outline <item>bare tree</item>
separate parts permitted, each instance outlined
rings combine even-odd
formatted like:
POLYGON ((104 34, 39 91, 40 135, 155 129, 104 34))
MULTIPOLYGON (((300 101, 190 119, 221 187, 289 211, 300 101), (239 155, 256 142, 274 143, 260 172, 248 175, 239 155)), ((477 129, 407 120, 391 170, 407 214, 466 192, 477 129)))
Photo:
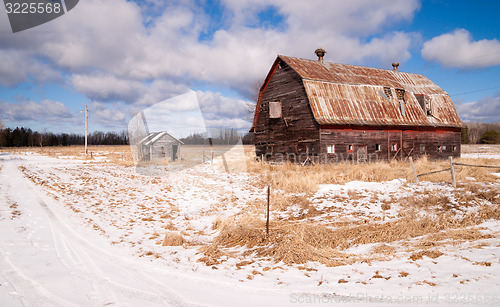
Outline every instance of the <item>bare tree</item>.
POLYGON ((252 86, 252 90, 253 94, 250 101, 246 103, 247 105, 247 109, 249 116, 248 115, 248 120, 253 121, 253 117, 257 103, 258 103, 260 92, 260 90, 264 82, 264 80, 255 80, 252 86))
POLYGON ((3 123, 2 122, 1 120, 0 123, 0 147, 2 147, 6 145, 5 135, 5 131, 2 129, 5 127, 3 123))

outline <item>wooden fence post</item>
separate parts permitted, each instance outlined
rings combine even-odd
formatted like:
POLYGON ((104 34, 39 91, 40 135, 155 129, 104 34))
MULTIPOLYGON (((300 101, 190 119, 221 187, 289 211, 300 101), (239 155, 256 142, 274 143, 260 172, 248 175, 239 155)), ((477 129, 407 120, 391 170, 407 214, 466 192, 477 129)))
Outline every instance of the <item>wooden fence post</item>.
POLYGON ((451 156, 449 156, 450 164, 451 175, 452 181, 452 185, 455 189, 456 187, 456 180, 454 166, 453 161, 453 157, 451 156))
POLYGON ((419 180, 418 177, 413 161, 412 157, 410 156, 409 158, 415 179, 416 183, 419 184, 419 180))
POLYGON ((270 209, 270 187, 268 184, 267 191, 267 208, 266 225, 266 236, 269 237, 269 227, 270 209))

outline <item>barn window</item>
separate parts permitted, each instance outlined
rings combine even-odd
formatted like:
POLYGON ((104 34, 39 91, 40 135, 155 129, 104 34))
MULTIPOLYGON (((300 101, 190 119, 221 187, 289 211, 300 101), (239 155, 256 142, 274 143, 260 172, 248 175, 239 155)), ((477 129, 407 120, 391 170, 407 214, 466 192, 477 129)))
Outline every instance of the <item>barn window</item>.
POLYGON ((456 152, 457 151, 457 147, 455 144, 452 148, 453 152, 456 152))
POLYGON ((335 145, 327 145, 327 153, 335 153, 335 145))
POLYGON ((282 109, 281 102, 269 102, 269 118, 273 119, 277 119, 282 117, 282 109))
POLYGON ((442 151, 442 146, 440 145, 437 146, 437 150, 440 154, 442 151))
POLYGON ((396 89, 397 98, 399 102, 400 106, 400 111, 403 117, 404 115, 405 117, 405 91, 402 89, 396 89))
POLYGON ((429 96, 421 94, 416 94, 415 96, 425 114, 428 116, 432 116, 433 114, 431 99, 429 96))
POLYGON ((376 144, 375 149, 377 151, 381 151, 381 145, 380 144, 376 144))
POLYGON ((401 89, 396 89, 396 92, 397 98, 399 101, 403 101, 404 103, 405 99, 405 90, 401 89))
POLYGON ((425 146, 426 145, 422 144, 420 146, 420 153, 425 153, 425 146))
POLYGON ((384 95, 385 93, 386 97, 391 98, 392 96, 392 92, 390 88, 388 87, 384 87, 384 95))
POLYGON ((354 145, 350 144, 347 146, 348 152, 353 152, 353 146, 354 145))
POLYGON ((398 149, 397 143, 392 143, 391 146, 391 151, 397 151, 398 149))
POLYGON ((444 145, 442 147, 442 151, 446 151, 447 147, 448 146, 444 145))

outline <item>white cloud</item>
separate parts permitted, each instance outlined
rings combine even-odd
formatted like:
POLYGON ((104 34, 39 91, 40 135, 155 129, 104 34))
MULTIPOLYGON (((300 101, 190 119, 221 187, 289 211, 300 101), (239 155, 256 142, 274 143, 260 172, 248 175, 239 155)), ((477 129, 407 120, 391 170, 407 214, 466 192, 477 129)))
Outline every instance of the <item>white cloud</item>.
MULTIPOLYGON (((27 55, 41 55, 68 72, 86 73, 90 67, 123 79, 167 79, 196 80, 228 85, 248 94, 251 82, 263 78, 277 53, 310 58, 314 58, 313 50, 320 45, 329 51, 328 60, 334 61, 362 63, 367 58, 391 62, 395 60, 403 62, 409 58, 410 34, 400 32, 366 40, 371 35, 376 34, 392 23, 410 19, 419 8, 418 0, 392 1, 293 1, 278 0, 268 1, 225 1, 226 8, 234 17, 229 20, 229 24, 215 32, 212 40, 199 42, 199 36, 207 26, 209 17, 191 4, 175 3, 167 6, 162 14, 145 27, 141 9, 136 3, 122 0, 87 0, 64 16, 39 27, 29 35, 26 31, 14 39, 0 38, 0 43, 36 52, 27 55), (247 27, 238 18, 254 18, 256 13, 273 5, 283 17, 287 27, 283 30, 265 28, 247 27)), ((147 2, 155 5, 155 0, 147 2)))
POLYGON ((78 91, 93 100, 108 101, 114 101, 121 100, 130 103, 135 102, 147 89, 147 85, 142 82, 134 80, 125 80, 109 74, 86 75, 78 74, 74 74, 71 79, 73 87, 78 91))
POLYGON ((220 93, 216 93, 209 91, 206 92, 198 91, 197 94, 198 99, 201 109, 205 115, 210 117, 217 116, 228 116, 239 117, 248 113, 248 102, 244 100, 227 97, 224 96, 220 93))
POLYGON ((31 78, 36 82, 43 83, 51 81, 57 81, 61 79, 61 75, 58 71, 47 65, 28 56, 26 51, 18 50, 4 50, 0 49, 0 58, 2 62, 0 66, 0 85, 10 86, 14 86, 31 78))
POLYGON ((97 102, 93 102, 88 109, 89 122, 90 130, 99 130, 92 127, 92 125, 97 124, 101 125, 108 128, 120 129, 124 129, 126 126, 129 118, 126 106, 120 103, 113 103, 113 104, 97 102))
POLYGON ((63 121, 70 121, 74 120, 74 116, 62 102, 45 99, 39 103, 31 100, 26 100, 14 103, 4 102, 6 101, 0 101, 0 119, 6 121, 15 121, 19 122, 34 121, 52 123, 57 123, 63 121))
POLYGON ((453 32, 440 35, 424 43, 422 51, 422 57, 428 61, 435 61, 446 67, 455 67, 463 69, 467 69, 482 68, 492 66, 500 65, 500 41, 495 39, 491 40, 484 39, 478 41, 474 41, 471 35, 466 29, 458 29, 453 32))
POLYGON ((489 96, 481 99, 477 101, 458 104, 455 105, 460 116, 463 121, 470 121, 489 122, 491 123, 496 122, 500 122, 500 92, 495 96, 489 96))
MULTIPOLYGON (((241 1, 227 0, 221 2, 225 9, 223 21, 210 19, 194 1, 174 1, 166 3, 156 0, 146 0, 146 7, 139 7, 134 1, 116 0, 88 0, 80 2, 76 8, 62 17, 38 27, 12 35, 0 35, 0 54, 8 54, 15 65, 0 67, 0 85, 14 85, 35 76, 40 79, 54 78, 56 69, 68 75, 74 88, 92 100, 110 103, 120 100, 139 107, 150 105, 186 91, 191 84, 199 82, 234 89, 247 98, 255 93, 255 82, 264 79, 277 53, 314 59, 313 50, 320 46, 328 50, 327 61, 363 64, 364 61, 373 60, 389 64, 395 61, 404 62, 410 58, 409 48, 414 38, 412 33, 385 31, 394 23, 412 19, 420 5, 418 0, 387 1, 383 0, 342 1, 262 0, 241 1), (272 7, 283 17, 283 26, 258 28, 257 16, 260 12, 272 7), (199 41, 200 34, 215 23, 219 29, 207 40, 199 41)), ((244 116, 243 101, 227 98, 207 91, 202 98, 210 102, 210 120, 234 121, 237 116, 244 116)), ((109 114, 110 123, 122 122, 118 114, 100 108, 98 116, 104 121, 109 114)), ((5 27, 5 16, 0 16, 0 26, 5 27)))

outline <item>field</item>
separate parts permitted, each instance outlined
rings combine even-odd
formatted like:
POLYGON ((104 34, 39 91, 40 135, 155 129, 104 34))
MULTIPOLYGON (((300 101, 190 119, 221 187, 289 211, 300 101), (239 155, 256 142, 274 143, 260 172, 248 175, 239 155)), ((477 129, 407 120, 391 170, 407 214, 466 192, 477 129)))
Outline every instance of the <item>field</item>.
MULTIPOLYGON (((83 147, 2 149, 0 153, 0 198, 1 250, 0 301, 16 304, 38 305, 105 304, 187 305, 194 304, 225 306, 266 304, 281 306, 299 303, 338 303, 358 305, 378 303, 486 304, 499 305, 497 290, 500 284, 500 167, 500 145, 463 145, 461 158, 454 162, 488 167, 455 166, 457 187, 452 187, 449 171, 422 176, 417 185, 409 162, 381 162, 364 165, 349 164, 299 166, 290 164, 274 165, 255 161, 252 156, 253 147, 240 147, 221 155, 228 147, 216 147, 213 161, 209 148, 183 146, 184 162, 168 163, 163 161, 136 166, 128 146, 89 147, 89 155, 85 156, 83 147), (270 191, 270 232, 266 234, 267 187, 270 191), (55 282, 54 274, 67 283, 55 282)), ((449 161, 430 162, 425 159, 415 161, 416 173, 421 174, 450 168, 449 161)))

